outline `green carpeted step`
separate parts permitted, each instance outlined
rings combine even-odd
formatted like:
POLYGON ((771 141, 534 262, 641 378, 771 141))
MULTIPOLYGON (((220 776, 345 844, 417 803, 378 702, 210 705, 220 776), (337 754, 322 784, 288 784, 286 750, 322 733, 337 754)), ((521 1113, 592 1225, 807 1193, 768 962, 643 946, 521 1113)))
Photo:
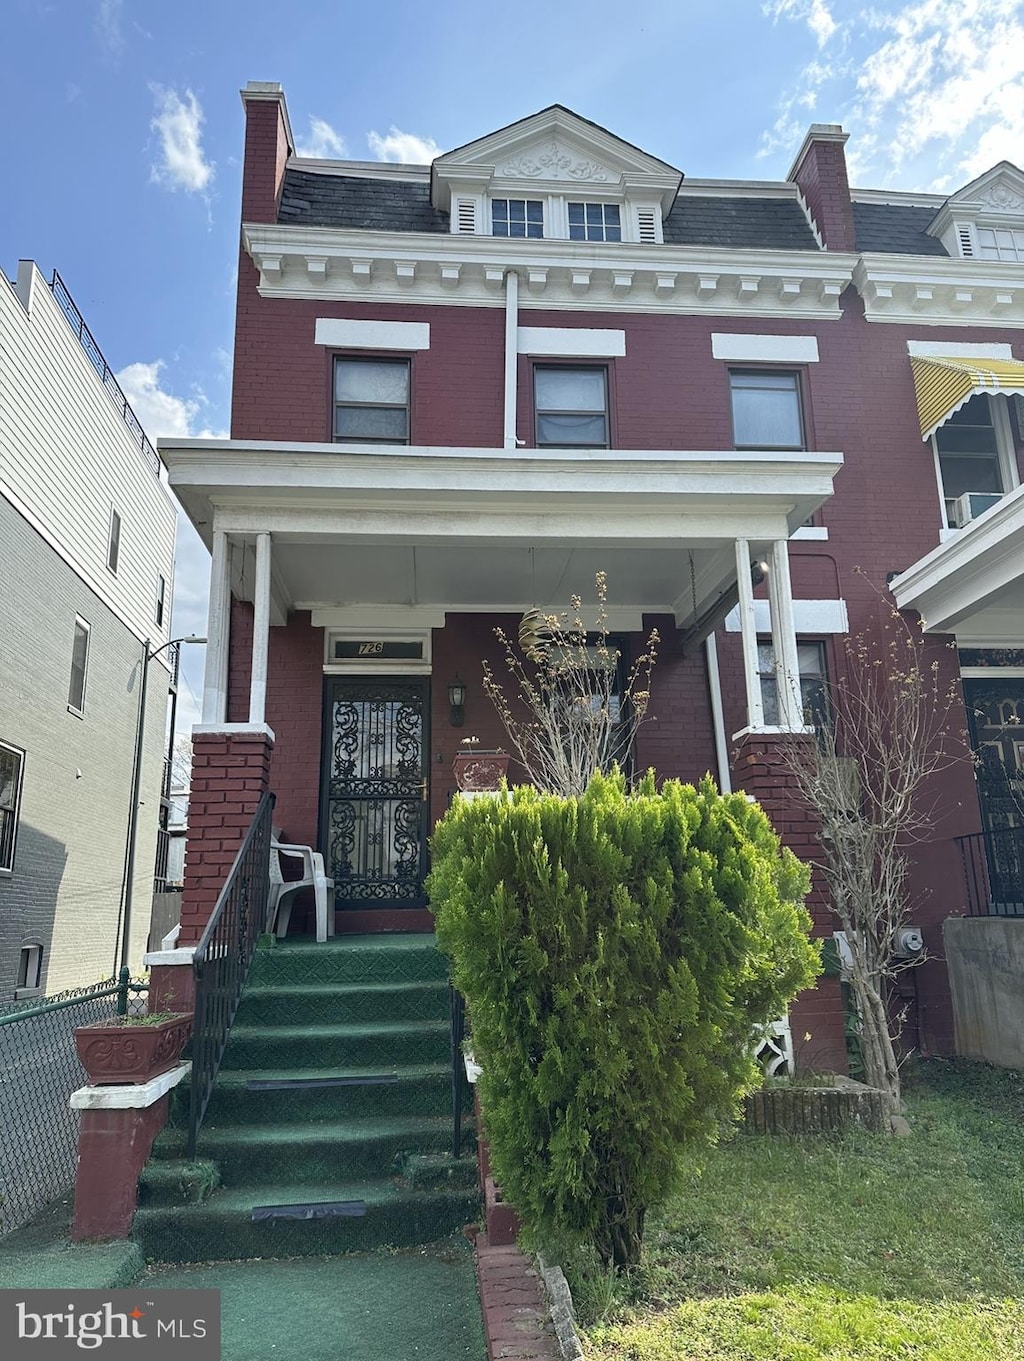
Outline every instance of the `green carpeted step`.
POLYGON ((337 936, 322 943, 305 940, 267 942, 257 950, 249 977, 252 985, 423 981, 445 982, 448 976, 447 961, 437 948, 433 934, 397 934, 391 935, 337 936))
POLYGON ((138 1182, 139 1204, 178 1206, 186 1204, 202 1204, 222 1182, 217 1164, 207 1159, 186 1160, 182 1157, 172 1157, 170 1153, 172 1145, 167 1141, 167 1156, 155 1155, 143 1170, 138 1182))
POLYGON ((174 1207, 142 1206, 136 1216, 133 1233, 149 1261, 180 1262, 299 1257, 371 1250, 382 1246, 403 1247, 436 1241, 477 1218, 480 1209, 476 1190, 412 1191, 382 1179, 332 1184, 265 1183, 258 1188, 228 1188, 217 1191, 205 1204, 174 1207), (366 1212, 360 1216, 252 1221, 255 1206, 304 1204, 312 1202, 362 1202, 366 1212))
POLYGON ((371 1023, 378 1020, 448 1020, 448 984, 435 980, 406 982, 321 983, 251 984, 246 987, 236 1018, 236 1024, 269 1025, 290 1025, 300 1019, 308 1023, 371 1023))
POLYGON ((449 1022, 440 1020, 425 1022, 397 1021, 363 1025, 294 1024, 289 1026, 234 1026, 221 1067, 226 1070, 257 1068, 308 1068, 313 1062, 326 1068, 375 1066, 386 1070, 389 1066, 446 1062, 450 1057, 449 1022))
POLYGON ((385 1068, 221 1070, 211 1096, 206 1119, 215 1125, 333 1120, 404 1114, 415 1115, 445 1115, 451 1109, 451 1072, 449 1063, 412 1066, 404 1065, 385 1068), (264 1084, 295 1080, 299 1084, 250 1090, 249 1082, 264 1084), (345 1085, 315 1086, 305 1084, 326 1082, 341 1078, 345 1085), (376 1078, 393 1078, 397 1080, 381 1082, 376 1078))
POLYGON ((423 1190, 460 1188, 470 1190, 477 1186, 478 1172, 474 1151, 472 1130, 463 1129, 463 1156, 456 1161, 449 1152, 439 1153, 409 1153, 401 1161, 401 1177, 413 1189, 423 1190))
MULTIPOLYGON (((217 1163, 224 1186, 256 1186, 265 1181, 286 1180, 296 1183, 329 1183, 334 1180, 389 1176, 397 1171, 399 1157, 406 1152, 437 1152, 450 1147, 452 1136, 451 1120, 446 1118, 406 1116, 380 1120, 355 1120, 333 1123, 213 1127, 205 1121, 199 1139, 200 1155, 217 1163)), ((168 1131, 161 1137, 159 1156, 177 1158, 184 1154, 185 1131, 168 1131)))

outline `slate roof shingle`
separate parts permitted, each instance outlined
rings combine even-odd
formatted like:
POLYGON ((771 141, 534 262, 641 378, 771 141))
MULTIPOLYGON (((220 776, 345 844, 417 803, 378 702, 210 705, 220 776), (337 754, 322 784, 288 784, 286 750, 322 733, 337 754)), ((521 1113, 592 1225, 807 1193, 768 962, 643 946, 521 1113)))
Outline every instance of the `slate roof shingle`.
POLYGON ((925 230, 935 216, 935 210, 929 207, 878 203, 863 203, 854 201, 853 206, 856 247, 857 251, 938 256, 947 256, 946 250, 937 238, 927 235, 925 230))
POLYGON ((448 233, 450 214, 433 209, 431 204, 429 183, 314 173, 288 168, 285 173, 278 218, 280 224, 362 230, 380 230, 448 233))
POLYGON ((800 204, 792 199, 680 196, 676 201, 664 224, 664 239, 667 244, 736 248, 799 250, 818 250, 819 246, 800 204))

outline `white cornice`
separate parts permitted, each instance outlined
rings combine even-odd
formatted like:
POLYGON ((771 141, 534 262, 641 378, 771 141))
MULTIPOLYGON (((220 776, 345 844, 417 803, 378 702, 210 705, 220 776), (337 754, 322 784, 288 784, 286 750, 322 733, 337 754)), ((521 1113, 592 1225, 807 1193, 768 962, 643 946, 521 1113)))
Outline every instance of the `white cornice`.
POLYGON ((521 277, 520 307, 581 311, 654 311, 810 319, 838 319, 840 295, 851 279, 856 256, 837 252, 757 250, 626 243, 573 243, 560 239, 528 241, 479 235, 361 231, 247 223, 243 228, 244 245, 260 272, 259 293, 266 297, 427 303, 468 306, 504 306, 504 272, 515 269, 521 277))
POLYGON ((850 191, 852 202, 883 204, 893 206, 913 206, 930 208, 936 211, 946 200, 945 195, 922 192, 909 192, 885 189, 871 189, 857 188, 850 191))
POLYGON ((724 197, 799 200, 800 192, 796 183, 780 181, 741 181, 687 178, 680 186, 677 197, 724 197))
POLYGON ((1024 264, 897 254, 869 254, 859 257, 852 278, 864 302, 867 321, 920 325, 1024 327, 1024 264))
POLYGON ((293 155, 288 158, 287 168, 328 177, 340 176, 391 181, 421 182, 430 178, 431 166, 402 163, 337 160, 304 157, 293 155))

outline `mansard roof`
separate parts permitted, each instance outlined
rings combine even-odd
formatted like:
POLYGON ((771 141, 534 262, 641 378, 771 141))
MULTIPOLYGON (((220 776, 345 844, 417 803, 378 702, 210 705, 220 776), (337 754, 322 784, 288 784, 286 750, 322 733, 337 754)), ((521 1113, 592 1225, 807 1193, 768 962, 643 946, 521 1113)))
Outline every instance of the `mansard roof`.
POLYGON ((854 201, 852 205, 856 237, 856 249, 862 252, 946 256, 947 252, 941 241, 928 234, 928 229, 936 214, 931 207, 911 204, 854 201))

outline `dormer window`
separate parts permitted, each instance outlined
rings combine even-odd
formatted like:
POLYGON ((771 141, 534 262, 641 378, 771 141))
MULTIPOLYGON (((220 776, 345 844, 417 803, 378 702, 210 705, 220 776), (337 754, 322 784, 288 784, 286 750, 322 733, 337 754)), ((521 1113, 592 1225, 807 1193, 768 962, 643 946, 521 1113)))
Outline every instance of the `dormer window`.
POLYGON ((977 257, 983 259, 1016 262, 1024 261, 1024 231, 1015 229, 984 227, 978 226, 976 230, 977 242, 977 257))
POLYGON ((622 241, 619 205, 612 203, 570 202, 568 206, 569 239, 574 240, 597 241, 622 241))
POLYGON ((491 200, 492 216, 492 232, 494 236, 521 238, 544 238, 543 202, 538 200, 496 198, 491 200))

